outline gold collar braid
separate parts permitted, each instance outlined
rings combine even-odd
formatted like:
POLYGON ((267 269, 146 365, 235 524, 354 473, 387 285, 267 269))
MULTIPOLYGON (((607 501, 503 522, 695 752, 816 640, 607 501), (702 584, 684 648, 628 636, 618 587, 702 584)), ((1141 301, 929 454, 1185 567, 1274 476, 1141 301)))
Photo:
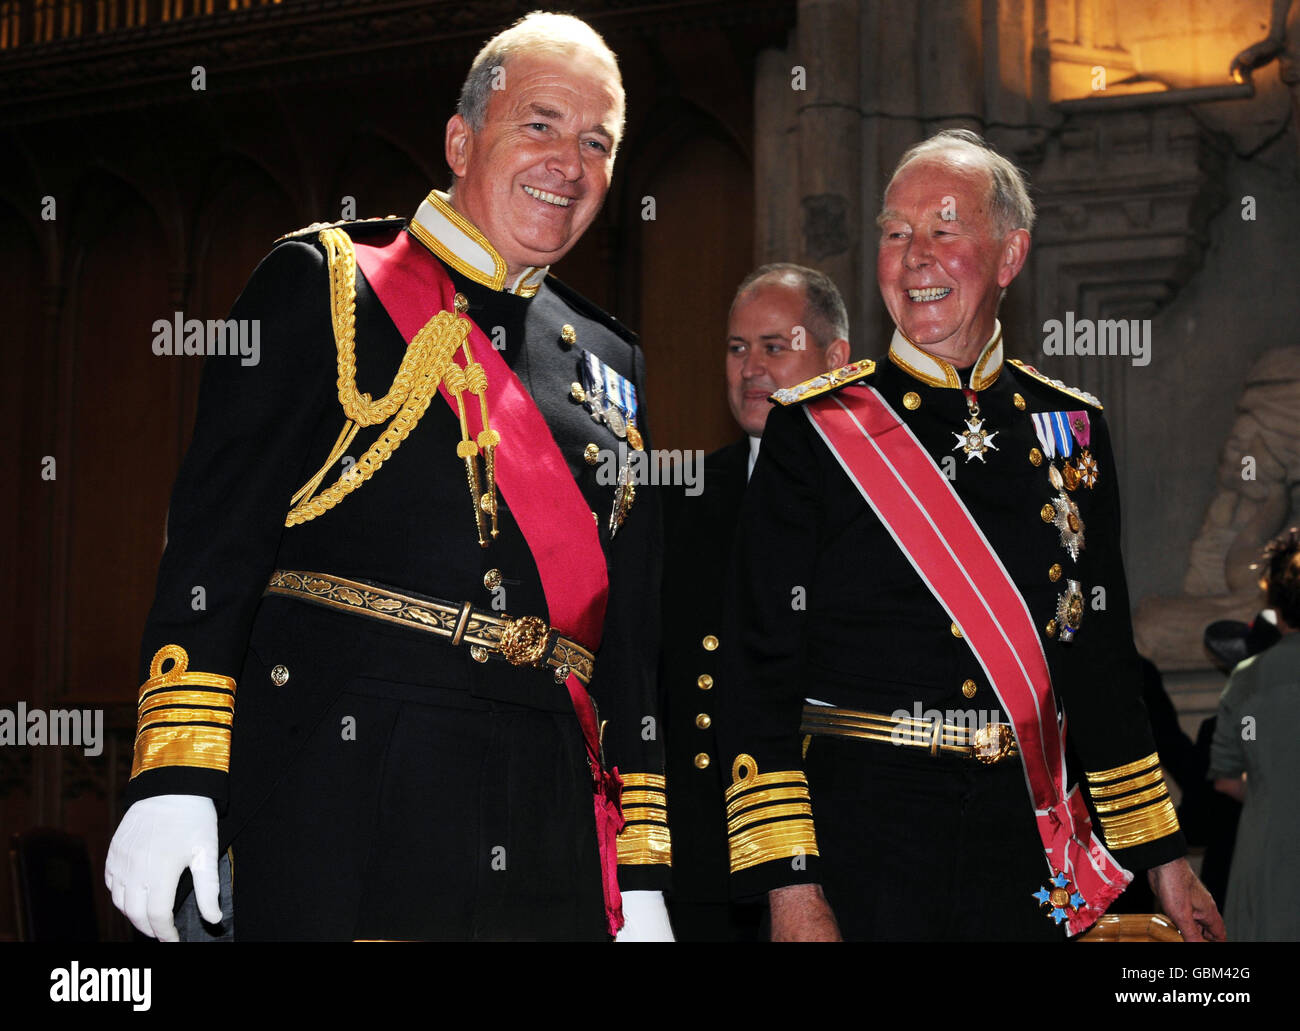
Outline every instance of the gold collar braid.
POLYGON ((338 397, 347 420, 321 469, 292 496, 284 526, 290 527, 320 516, 369 479, 417 425, 444 379, 455 396, 463 435, 456 452, 465 460, 480 543, 485 546, 484 516, 492 515, 492 536, 496 535, 494 452, 500 436, 488 427, 486 377, 480 364, 473 362, 468 340, 471 323, 458 302, 456 312, 439 311, 419 331, 408 346, 388 392, 377 401, 356 389, 355 325, 356 271, 355 251, 350 237, 342 229, 326 228, 319 233, 328 261, 332 324, 337 349, 338 397), (327 473, 344 454, 360 429, 391 417, 391 421, 371 447, 326 490, 315 494, 327 473), (484 428, 477 443, 469 438, 462 392, 479 396, 484 428), (485 454, 488 493, 480 495, 475 460, 481 448, 485 454), (458 348, 464 349, 466 368, 458 367, 453 357, 458 348))

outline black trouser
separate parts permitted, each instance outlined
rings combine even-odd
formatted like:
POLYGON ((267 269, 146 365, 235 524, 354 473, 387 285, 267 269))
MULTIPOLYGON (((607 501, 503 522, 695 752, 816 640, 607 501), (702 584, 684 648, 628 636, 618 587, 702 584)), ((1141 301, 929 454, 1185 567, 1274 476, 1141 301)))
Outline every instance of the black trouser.
POLYGON ((541 699, 552 711, 485 698, 443 684, 456 682, 454 664, 471 660, 434 638, 289 601, 265 602, 236 703, 231 812, 226 824, 233 830, 235 928, 237 939, 606 939, 605 921, 590 779, 581 733, 567 699, 548 674, 504 668, 506 672, 532 676, 549 689, 541 699), (291 672, 283 688, 272 684, 267 669, 281 660, 291 672))
POLYGON ((1064 940, 1064 931, 1047 918, 1031 895, 1050 878, 1020 762, 1011 758, 995 766, 886 743, 817 736, 812 739, 806 762, 821 863, 823 887, 846 940, 933 941, 1064 940))

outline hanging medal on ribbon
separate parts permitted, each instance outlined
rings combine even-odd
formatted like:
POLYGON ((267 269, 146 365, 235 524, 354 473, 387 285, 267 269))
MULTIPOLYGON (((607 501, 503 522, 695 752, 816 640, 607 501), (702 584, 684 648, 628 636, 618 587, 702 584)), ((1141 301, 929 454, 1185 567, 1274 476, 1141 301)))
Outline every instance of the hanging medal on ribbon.
POLYGON ((968 407, 968 418, 965 423, 965 430, 960 433, 953 432, 957 442, 951 450, 960 450, 965 454, 967 462, 977 457, 983 463, 985 453, 990 450, 999 450, 993 441, 998 431, 985 431, 976 392, 968 388, 962 388, 968 407))
POLYGON ((1067 420, 1070 413, 1060 412, 1045 412, 1031 414, 1037 436, 1042 446, 1043 454, 1049 459, 1048 472, 1049 480, 1055 490, 1073 490, 1079 485, 1079 472, 1068 462, 1074 451, 1074 440, 1067 420), (1057 457, 1061 458, 1062 468, 1058 469, 1055 462, 1057 457))
POLYGON ((638 405, 636 390, 632 382, 602 361, 593 353, 584 349, 581 354, 585 396, 584 404, 594 421, 605 424, 616 437, 627 442, 630 447, 624 447, 608 528, 612 540, 626 519, 635 499, 636 488, 632 465, 632 452, 644 450, 644 443, 636 424, 638 405))
POLYGON ((1079 447, 1079 453, 1075 467, 1078 481, 1091 490, 1095 487, 1099 472, 1096 460, 1090 453, 1090 422, 1087 410, 1066 413, 1071 432, 1079 447))

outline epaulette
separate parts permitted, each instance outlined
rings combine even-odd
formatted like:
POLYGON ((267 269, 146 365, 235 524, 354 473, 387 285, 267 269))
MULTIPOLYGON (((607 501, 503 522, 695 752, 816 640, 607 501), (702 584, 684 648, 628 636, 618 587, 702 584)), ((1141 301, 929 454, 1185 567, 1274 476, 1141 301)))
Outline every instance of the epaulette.
POLYGON ((1034 367, 1026 364, 1018 359, 1011 359, 1010 364, 1033 379, 1050 386, 1069 396, 1082 401, 1102 411, 1103 406, 1099 399, 1094 395, 1086 391, 1066 385, 1063 381, 1049 377, 1034 367))
POLYGON ((876 363, 872 360, 861 360, 818 375, 793 386, 775 391, 771 396, 772 400, 782 405, 788 405, 801 403, 872 375, 876 369, 876 363))
POLYGON ((331 228, 347 228, 350 236, 352 227, 375 227, 379 223, 391 223, 395 222, 406 223, 404 216, 391 215, 387 216, 356 220, 344 220, 333 222, 316 222, 304 227, 285 234, 275 240, 275 245, 291 240, 298 239, 308 236, 314 236, 323 230, 331 228))
POLYGON ((544 282, 572 308, 588 318, 603 325, 628 343, 637 343, 639 338, 636 333, 552 274, 548 274, 544 282))

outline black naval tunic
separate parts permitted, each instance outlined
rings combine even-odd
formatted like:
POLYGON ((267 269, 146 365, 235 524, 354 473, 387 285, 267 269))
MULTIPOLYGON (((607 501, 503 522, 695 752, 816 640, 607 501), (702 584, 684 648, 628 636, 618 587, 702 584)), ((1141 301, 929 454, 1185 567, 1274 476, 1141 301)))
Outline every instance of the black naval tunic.
POLYGON ((734 537, 749 470, 750 438, 744 437, 704 458, 701 493, 693 497, 680 488, 664 492, 665 554, 663 580, 663 645, 659 680, 664 701, 667 794, 673 815, 674 847, 670 909, 677 941, 722 941, 751 940, 757 935, 760 907, 731 904, 723 799, 724 782, 716 744, 718 700, 724 689, 719 649, 723 607, 734 537))
MULTIPOLYGON (((771 412, 741 517, 732 677, 720 730, 727 765, 744 754, 767 780, 761 792, 739 787, 742 763, 727 772, 733 890, 742 897, 801 882, 820 882, 848 939, 1059 939, 1065 936, 1031 897, 1050 877, 1021 763, 1015 756, 992 766, 930 749, 801 730, 805 698, 857 712, 930 719, 933 712, 1007 722, 982 669, 963 637, 825 445, 799 402, 827 393, 813 382, 780 394, 792 402, 771 412)), ((889 355, 843 392, 875 387, 940 466, 1018 588, 1039 632, 1059 709, 1103 819, 1096 833, 1125 868, 1142 869, 1183 856, 1184 842, 1163 784, 1143 702, 1120 547, 1117 479, 1106 425, 1097 400, 1002 359, 1000 327, 975 365, 978 406, 991 447, 973 461, 954 443, 970 417, 962 388, 970 379, 896 335, 889 355), (1090 453, 1100 470, 1095 485, 1066 490, 1083 521, 1084 548, 1073 560, 1051 515, 1062 506, 1031 418, 1034 412, 1087 411, 1091 426, 1090 453), (1072 641, 1064 642, 1057 606, 1073 579, 1086 604, 1072 641)))
MULTIPOLYGON (((321 467, 343 425, 325 253, 315 231, 290 235, 260 264, 230 316, 260 321, 261 361, 247 368, 235 358, 211 358, 205 368, 194 438, 175 485, 168 521, 169 538, 141 651, 144 680, 157 650, 179 645, 195 679, 163 725, 142 720, 127 801, 164 793, 206 794, 218 802, 222 849, 233 844, 237 937, 256 939, 455 938, 605 938, 601 880, 586 751, 567 691, 548 669, 516 667, 493 655, 483 663, 441 637, 263 592, 276 569, 305 571, 394 587, 398 592, 471 605, 494 616, 549 618, 537 567, 504 497, 499 497, 499 537, 483 549, 477 539, 456 415, 440 396, 372 477, 319 517, 285 528, 291 497, 321 467)), ((538 268, 506 289, 504 265, 473 227, 453 221, 444 196, 434 193, 411 223, 444 263, 475 320, 532 395, 596 521, 609 575, 609 600, 589 691, 599 708, 607 767, 617 767, 642 800, 619 839, 621 889, 666 889, 669 858, 660 743, 642 734, 644 720, 655 715, 661 533, 658 498, 645 490, 612 540, 608 526, 614 494, 583 456, 588 445, 614 450, 620 441, 570 395, 584 348, 643 390, 644 360, 631 332, 538 268)), ((356 276, 356 388, 378 399, 388 391, 407 345, 359 271, 356 276)), ((404 219, 343 224, 355 240, 382 244, 407 228, 404 219)), ((356 461, 384 430, 387 419, 361 432, 347 453, 356 461)), ((530 441, 504 438, 500 448, 529 448, 530 441)))

